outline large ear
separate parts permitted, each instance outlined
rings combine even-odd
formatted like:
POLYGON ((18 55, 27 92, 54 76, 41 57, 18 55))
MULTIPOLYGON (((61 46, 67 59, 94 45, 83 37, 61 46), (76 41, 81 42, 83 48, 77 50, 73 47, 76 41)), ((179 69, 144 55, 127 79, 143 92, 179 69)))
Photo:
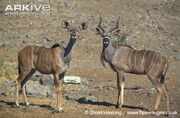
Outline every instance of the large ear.
POLYGON ((121 34, 122 30, 123 29, 119 28, 113 31, 113 35, 119 37, 121 34))
POLYGON ((68 29, 69 29, 69 22, 67 21, 63 21, 63 28, 68 29))
POLYGON ((87 22, 83 22, 82 24, 81 22, 81 28, 82 30, 86 30, 88 27, 88 23, 87 22))
POLYGON ((97 27, 94 29, 96 35, 102 35, 103 31, 102 32, 101 28, 97 27))

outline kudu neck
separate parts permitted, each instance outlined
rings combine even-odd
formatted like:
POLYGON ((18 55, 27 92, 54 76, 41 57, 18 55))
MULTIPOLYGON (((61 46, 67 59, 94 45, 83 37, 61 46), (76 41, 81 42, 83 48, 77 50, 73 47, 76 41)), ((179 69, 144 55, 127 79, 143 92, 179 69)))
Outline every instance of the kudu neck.
POLYGON ((65 49, 63 50, 65 50, 64 54, 64 58, 65 62, 66 62, 70 61, 72 56, 73 50, 74 47, 77 39, 70 38, 69 42, 65 49))
POLYGON ((104 50, 105 57, 107 61, 111 61, 116 51, 116 49, 113 45, 113 42, 111 41, 110 40, 109 44, 104 50))

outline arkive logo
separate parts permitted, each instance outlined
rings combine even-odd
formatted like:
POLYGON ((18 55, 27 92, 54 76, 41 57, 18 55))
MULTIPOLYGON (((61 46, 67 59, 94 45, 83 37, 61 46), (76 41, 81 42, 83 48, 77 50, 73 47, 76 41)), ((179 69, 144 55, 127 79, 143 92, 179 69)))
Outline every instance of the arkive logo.
POLYGON ((23 13, 24 14, 31 14, 29 13, 33 14, 48 13, 50 13, 51 9, 51 8, 50 4, 44 3, 40 3, 36 4, 30 3, 32 4, 10 4, 6 5, 4 12, 5 12, 5 15, 12 15, 16 14, 14 15, 19 15, 23 13))

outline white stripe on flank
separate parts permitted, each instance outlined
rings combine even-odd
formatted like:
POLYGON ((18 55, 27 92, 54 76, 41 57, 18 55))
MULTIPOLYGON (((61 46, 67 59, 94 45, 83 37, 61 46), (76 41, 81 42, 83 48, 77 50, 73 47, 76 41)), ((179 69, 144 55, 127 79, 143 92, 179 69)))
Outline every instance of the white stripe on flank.
POLYGON ((131 65, 132 65, 131 62, 131 58, 133 50, 131 50, 130 56, 129 60, 130 58, 128 65, 130 72, 132 68, 131 65))
POLYGON ((155 53, 153 57, 153 60, 149 68, 149 73, 150 73, 152 68, 154 64, 154 61, 156 61, 158 55, 155 51, 154 53, 155 53), (155 57, 156 57, 156 58, 155 59, 155 57))
POLYGON ((134 69, 136 72, 136 60, 137 52, 138 52, 137 50, 135 54, 134 65, 134 69))
POLYGON ((143 70, 144 68, 144 60, 145 56, 148 51, 146 49, 142 59, 142 65, 141 63, 143 70))

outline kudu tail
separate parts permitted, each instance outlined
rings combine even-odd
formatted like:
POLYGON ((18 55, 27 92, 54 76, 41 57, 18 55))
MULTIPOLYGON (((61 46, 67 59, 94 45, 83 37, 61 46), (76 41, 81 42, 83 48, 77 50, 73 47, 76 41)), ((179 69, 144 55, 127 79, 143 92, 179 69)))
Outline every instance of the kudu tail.
POLYGON ((164 67, 164 69, 162 73, 160 78, 160 82, 163 83, 165 82, 165 76, 169 66, 168 62, 167 61, 164 67))
POLYGON ((18 54, 18 74, 19 76, 21 72, 20 63, 20 59, 18 54))

